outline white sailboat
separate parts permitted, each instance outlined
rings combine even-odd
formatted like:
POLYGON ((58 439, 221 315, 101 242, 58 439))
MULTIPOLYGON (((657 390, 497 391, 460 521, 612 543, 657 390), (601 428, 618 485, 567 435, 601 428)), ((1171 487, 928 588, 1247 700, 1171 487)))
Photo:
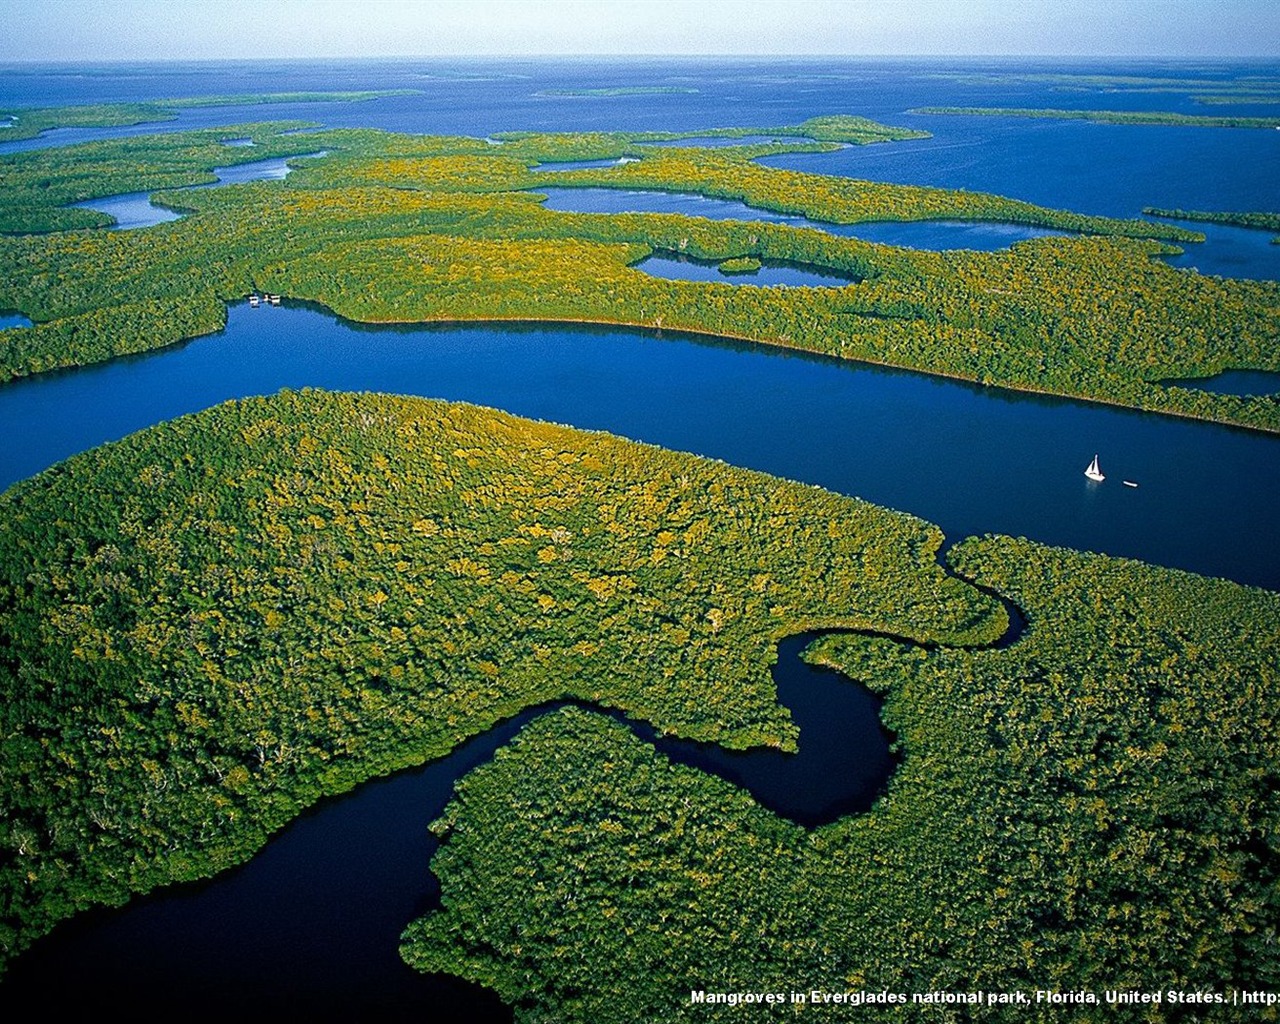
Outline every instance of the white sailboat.
POLYGON ((1091 480, 1098 482, 1104 481, 1105 477, 1099 467, 1098 455, 1096 453, 1094 458, 1083 474, 1091 480))

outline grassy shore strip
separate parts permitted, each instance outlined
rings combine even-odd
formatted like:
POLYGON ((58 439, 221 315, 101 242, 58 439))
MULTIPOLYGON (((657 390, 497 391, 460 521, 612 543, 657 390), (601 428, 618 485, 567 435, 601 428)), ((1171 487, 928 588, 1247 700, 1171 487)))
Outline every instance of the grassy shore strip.
MULTIPOLYGON (((1148 207, 1143 210, 1146 215, 1183 220, 1224 224, 1271 231, 1280 231, 1280 213, 1266 212, 1187 211, 1186 210, 1148 207)), ((1280 243, 1280 236, 1272 239, 1273 244, 1280 243)))
POLYGON ((1186 242, 1203 242, 1202 233, 1136 218, 1126 219, 1080 214, 986 193, 884 183, 766 167, 750 162, 756 154, 736 155, 719 150, 679 150, 611 167, 535 173, 531 187, 578 187, 640 189, 692 194, 737 201, 759 209, 804 216, 814 221, 843 225, 874 222, 952 219, 1034 225, 1074 232, 1186 242))
MULTIPOLYGON (((882 639, 831 635, 807 655, 885 693, 884 717, 905 759, 872 811, 809 832, 762 809, 724 781, 669 762, 622 728, 576 708, 544 717, 458 784, 454 800, 432 829, 444 840, 431 866, 442 885, 443 909, 416 922, 404 935, 402 954, 418 970, 450 972, 495 989, 514 1009, 517 1022, 705 1021, 709 1007, 691 1001, 690 992, 1092 991, 1100 1006, 1071 1006, 1072 1019, 1151 1022, 1151 1006, 1103 1003, 1105 991, 1227 991, 1227 1006, 1197 1006, 1198 1019, 1229 1024, 1239 1018, 1228 990, 1274 990, 1280 982, 1277 924, 1280 919, 1280 783, 1279 594, 1141 564, 997 537, 965 541, 951 553, 959 572, 1014 598, 1030 619, 1021 641, 999 651, 925 650, 882 639)), ((981 1019, 1059 1022, 1062 1005, 983 1008, 981 1019)), ((830 1004, 804 1007, 815 1020, 872 1020, 883 1007, 830 1004)), ((936 1019, 937 1005, 909 1007, 900 1019, 936 1019)))
POLYGON ((730 746, 794 748, 794 729, 767 673, 779 638, 805 629, 842 626, 873 629, 934 643, 983 644, 1003 636, 1009 621, 1001 603, 946 573, 934 558, 943 538, 936 526, 856 500, 688 455, 467 406, 415 399, 309 391, 229 403, 77 456, 0 494, 0 964, 71 913, 175 881, 203 878, 248 858, 274 832, 322 796, 436 756, 527 707, 565 698, 616 708, 665 732, 730 746))
POLYGON ((1087 110, 1044 108, 1002 108, 937 106, 917 108, 910 112, 920 114, 942 114, 1060 119, 1076 119, 1108 124, 1153 125, 1269 129, 1280 127, 1280 117, 1253 117, 1206 115, 1190 115, 1173 112, 1087 110))
POLYGON ((1185 93, 1199 91, 1255 93, 1280 89, 1280 78, 1273 75, 1244 75, 1218 78, 1056 73, 1029 73, 1031 72, 1007 71, 933 73, 928 76, 971 85, 1007 85, 1014 83, 1047 84, 1061 91, 1136 92, 1143 93, 1163 91, 1185 93))
POLYGON ((155 105, 165 109, 176 109, 231 106, 344 102, 366 102, 375 99, 422 94, 423 90, 408 88, 379 90, 317 91, 303 91, 260 93, 240 93, 180 98, 155 101, 155 105))
MULTIPOLYGON (((931 134, 925 131, 889 126, 861 116, 839 114, 812 117, 798 124, 761 127, 757 126, 719 127, 678 132, 665 131, 596 133, 602 138, 624 139, 635 142, 677 141, 690 138, 722 138, 729 139, 760 136, 777 136, 787 140, 808 139, 818 142, 862 145, 876 142, 913 140, 931 138, 931 134)), ((556 138, 556 135, 521 131, 507 131, 493 136, 504 143, 526 141, 532 138, 556 138)), ((571 134, 559 138, 573 138, 571 134)))
POLYGON ((1269 93, 1235 93, 1194 95, 1193 99, 1197 104, 1218 106, 1233 105, 1271 105, 1280 104, 1280 90, 1269 93))
POLYGON ((0 108, 0 118, 13 118, 13 125, 0 133, 0 142, 31 139, 50 129, 70 128, 126 127, 146 123, 176 120, 178 110, 205 107, 333 102, 358 102, 387 96, 412 94, 421 90, 398 89, 394 90, 334 92, 297 92, 242 94, 184 98, 140 103, 124 103, 38 108, 0 108))

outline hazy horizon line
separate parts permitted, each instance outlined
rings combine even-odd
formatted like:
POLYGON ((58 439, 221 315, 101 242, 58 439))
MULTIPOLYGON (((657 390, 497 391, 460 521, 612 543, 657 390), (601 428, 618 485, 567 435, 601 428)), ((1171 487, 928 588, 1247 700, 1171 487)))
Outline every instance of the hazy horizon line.
POLYGON ((16 65, 96 65, 177 64, 345 61, 378 62, 418 61, 545 60, 566 61, 667 59, 672 60, 744 60, 782 62, 813 59, 934 60, 976 61, 1029 59, 1070 61, 1119 60, 1196 63, 1217 62, 1266 62, 1280 65, 1280 56, 1272 54, 1237 54, 1191 55, 1098 53, 1094 54, 1062 53, 858 53, 824 52, 787 54, 765 53, 573 53, 515 53, 412 54, 361 55, 357 54, 293 55, 238 57, 230 56, 182 57, 0 58, 0 68, 16 65))

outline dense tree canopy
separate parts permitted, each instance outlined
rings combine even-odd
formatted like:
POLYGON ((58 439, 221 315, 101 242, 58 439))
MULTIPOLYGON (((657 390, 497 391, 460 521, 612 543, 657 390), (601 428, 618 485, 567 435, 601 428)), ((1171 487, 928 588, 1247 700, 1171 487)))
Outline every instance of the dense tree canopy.
MULTIPOLYGON (((905 761, 872 811, 809 832, 775 816, 723 781, 669 761, 608 720, 574 708, 537 720, 491 762, 465 777, 436 831, 445 840, 432 865, 442 881, 444 908, 409 928, 402 953, 421 970, 454 972, 496 989, 524 1021, 700 1020, 727 1009, 691 1003, 690 992, 1085 991, 1193 992, 1274 991, 1280 984, 1277 924, 1280 919, 1280 597, 1234 584, 1005 538, 986 538, 953 549, 957 569, 1021 603, 1030 622, 1020 641, 998 650, 922 647, 866 636, 828 636, 810 655, 885 693, 884 718, 897 735, 905 761)), ((1240 1020, 1242 1007, 1171 1006, 1014 1006, 1009 1020, 1240 1020)), ((883 1019, 884 1007, 805 1007, 818 1020, 883 1019)), ((959 1008, 955 1019, 1005 1019, 996 1008, 959 1008)), ((744 1008, 768 1019, 793 1016, 789 1006, 744 1008)))
POLYGON ((93 903, 116 903, 166 882, 203 877, 248 857, 275 830, 322 795, 344 790, 365 778, 444 755, 458 742, 531 705, 568 697, 622 710, 669 732, 731 746, 794 746, 794 729, 766 671, 780 636, 820 625, 863 626, 930 641, 985 642, 1005 630, 1003 606, 946 573, 933 559, 942 535, 927 523, 824 491, 599 434, 586 434, 471 407, 392 397, 305 392, 224 405, 73 458, 0 494, 0 962, 60 919, 93 903))

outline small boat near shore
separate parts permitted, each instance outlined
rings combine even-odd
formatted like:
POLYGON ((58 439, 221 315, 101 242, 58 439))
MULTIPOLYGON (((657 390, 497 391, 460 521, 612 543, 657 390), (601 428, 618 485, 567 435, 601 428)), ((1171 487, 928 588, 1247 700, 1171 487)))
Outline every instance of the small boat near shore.
POLYGON ((1136 488, 1139 486, 1136 482, 1128 480, 1122 480, 1123 484, 1128 487, 1132 488, 1136 488))
POLYGON ((1091 480, 1097 482, 1101 482, 1106 479, 1099 466, 1099 459, 1096 453, 1093 460, 1085 470, 1084 475, 1091 480))

